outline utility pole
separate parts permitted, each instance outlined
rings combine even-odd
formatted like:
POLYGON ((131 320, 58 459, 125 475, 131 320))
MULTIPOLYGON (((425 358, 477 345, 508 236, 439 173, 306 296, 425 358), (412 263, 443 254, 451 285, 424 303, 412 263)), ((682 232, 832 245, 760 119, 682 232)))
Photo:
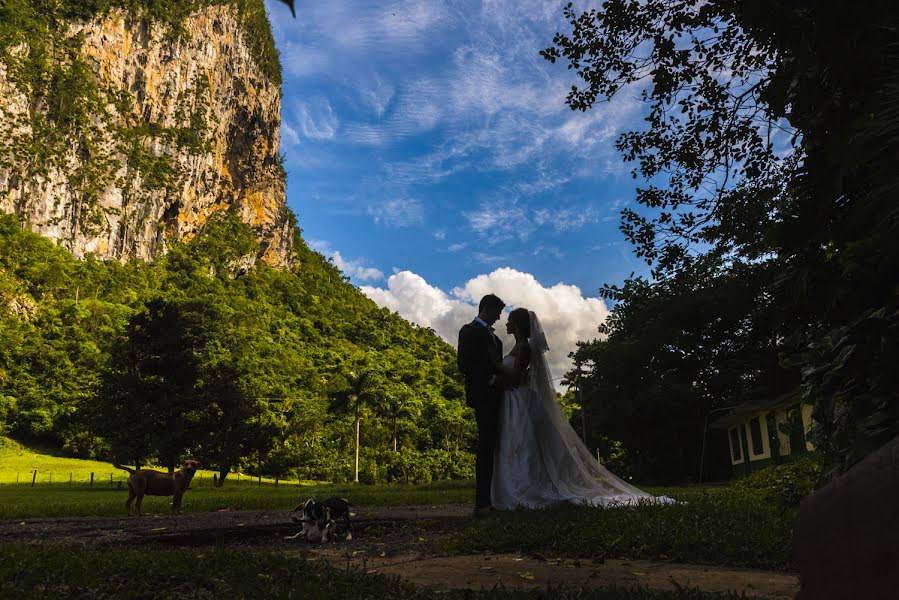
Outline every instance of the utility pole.
POLYGON ((582 433, 582 439, 585 445, 588 446, 587 439, 587 435, 585 415, 585 406, 582 392, 581 379, 582 371, 580 362, 575 362, 576 376, 575 384, 577 391, 578 401, 580 405, 580 417, 582 433))

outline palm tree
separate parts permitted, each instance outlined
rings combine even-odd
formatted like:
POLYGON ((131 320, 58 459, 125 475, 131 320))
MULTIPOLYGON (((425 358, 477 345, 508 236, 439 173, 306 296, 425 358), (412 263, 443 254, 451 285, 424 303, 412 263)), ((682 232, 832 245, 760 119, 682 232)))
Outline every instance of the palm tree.
POLYGON ((393 445, 393 451, 397 452, 397 423, 400 418, 415 416, 418 412, 411 402, 407 393, 401 393, 399 394, 385 394, 377 407, 379 414, 391 420, 392 425, 393 445))
POLYGON ((370 402, 376 398, 375 390, 376 384, 374 371, 370 369, 364 369, 358 373, 351 371, 344 376, 346 386, 331 394, 332 401, 331 405, 333 409, 343 412, 352 412, 354 419, 355 443, 354 474, 354 484, 359 482, 360 417, 361 408, 366 403, 370 402))

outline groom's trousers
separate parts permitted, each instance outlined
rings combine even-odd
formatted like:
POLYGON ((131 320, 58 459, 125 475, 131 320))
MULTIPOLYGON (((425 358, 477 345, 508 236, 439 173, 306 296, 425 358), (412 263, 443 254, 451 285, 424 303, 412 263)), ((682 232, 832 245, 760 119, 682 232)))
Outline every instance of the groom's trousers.
POLYGON ((500 402, 492 399, 480 402, 474 407, 478 434, 475 468, 476 482, 475 508, 491 506, 491 490, 494 466, 494 457, 497 446, 499 434, 499 428, 500 402))

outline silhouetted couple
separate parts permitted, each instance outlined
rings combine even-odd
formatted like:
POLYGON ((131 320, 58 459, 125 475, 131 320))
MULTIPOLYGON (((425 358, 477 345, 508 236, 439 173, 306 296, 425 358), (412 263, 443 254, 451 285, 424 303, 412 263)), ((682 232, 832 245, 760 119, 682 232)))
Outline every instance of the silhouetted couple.
POLYGON ((475 411, 477 430, 475 516, 482 516, 495 509, 510 510, 520 507, 537 508, 564 502, 601 506, 642 502, 674 502, 667 497, 654 497, 621 480, 599 464, 570 425, 561 408, 547 362, 546 353, 549 349, 545 334, 535 313, 524 308, 516 308, 509 313, 505 329, 515 340, 513 348, 504 356, 502 343, 493 328, 505 308, 504 302, 494 294, 481 298, 476 319, 460 328, 458 345, 458 365, 465 378, 466 401, 475 411))

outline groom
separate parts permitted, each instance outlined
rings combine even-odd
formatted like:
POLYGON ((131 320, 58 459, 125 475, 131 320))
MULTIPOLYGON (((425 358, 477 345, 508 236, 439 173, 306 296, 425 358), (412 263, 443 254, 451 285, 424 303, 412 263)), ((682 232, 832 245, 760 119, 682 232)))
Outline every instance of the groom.
POLYGON ((483 516, 491 511, 491 489, 494 455, 497 444, 500 401, 503 389, 496 363, 502 360, 502 342, 495 334, 492 325, 498 320, 505 305, 501 299, 491 293, 481 298, 477 317, 470 323, 463 326, 459 332, 458 353, 458 366, 465 378, 466 403, 475 410, 478 435, 475 469, 476 475, 475 516, 483 516))

